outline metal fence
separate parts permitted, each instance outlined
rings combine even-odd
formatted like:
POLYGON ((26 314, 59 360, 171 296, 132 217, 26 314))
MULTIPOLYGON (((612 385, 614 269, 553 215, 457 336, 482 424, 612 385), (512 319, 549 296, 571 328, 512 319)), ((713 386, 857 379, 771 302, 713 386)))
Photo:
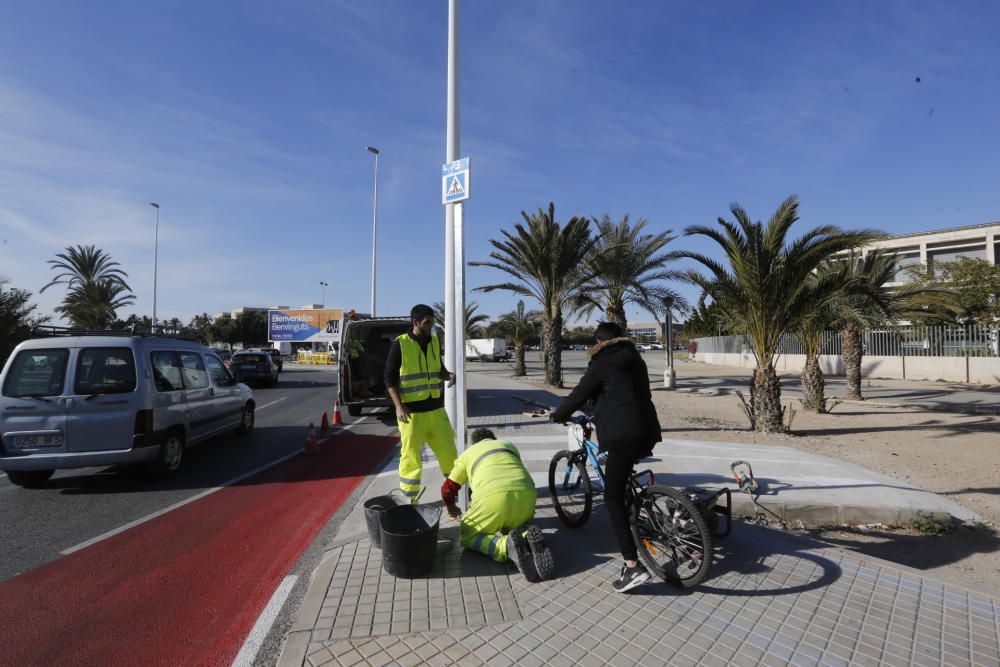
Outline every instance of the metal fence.
MULTIPOLYGON (((1000 357, 1000 329, 996 326, 969 325, 957 327, 934 326, 930 327, 902 327, 890 330, 864 330, 861 337, 864 354, 872 356, 911 356, 982 357, 1000 357)), ((744 336, 716 336, 697 339, 699 353, 751 353, 751 347, 744 336)), ((842 333, 837 331, 825 331, 822 337, 821 355, 840 355, 842 351, 842 333)), ((805 354, 805 349, 795 337, 785 335, 779 346, 779 354, 805 354)))

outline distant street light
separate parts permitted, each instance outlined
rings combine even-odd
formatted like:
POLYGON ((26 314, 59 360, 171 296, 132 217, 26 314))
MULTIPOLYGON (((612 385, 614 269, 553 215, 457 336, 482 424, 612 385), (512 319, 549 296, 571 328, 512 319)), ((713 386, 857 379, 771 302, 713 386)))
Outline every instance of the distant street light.
POLYGON ((153 289, 152 316, 152 324, 151 333, 155 333, 157 320, 157 281, 158 259, 158 225, 160 204, 154 202, 149 203, 156 211, 155 215, 154 238, 154 266, 153 289))
POLYGON ((367 146, 365 150, 375 155, 374 178, 373 228, 372 237, 371 287, 371 316, 376 317, 376 242, 377 212, 378 198, 377 194, 379 150, 371 146, 367 146))
POLYGON ((320 281, 320 283, 319 283, 322 287, 322 299, 321 304, 324 308, 325 306, 325 289, 328 285, 328 283, 326 282, 320 281))

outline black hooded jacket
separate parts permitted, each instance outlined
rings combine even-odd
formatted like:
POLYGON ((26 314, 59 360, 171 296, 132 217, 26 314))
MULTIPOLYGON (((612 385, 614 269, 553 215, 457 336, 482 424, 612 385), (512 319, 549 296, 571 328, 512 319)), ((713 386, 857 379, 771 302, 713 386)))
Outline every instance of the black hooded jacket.
POLYGON ((564 422, 588 401, 593 401, 598 433, 598 442, 601 450, 618 449, 628 447, 647 447, 650 453, 654 444, 662 440, 660 425, 652 402, 647 367, 637 350, 632 339, 623 337, 601 342, 588 350, 591 360, 580 382, 552 415, 553 421, 564 422))

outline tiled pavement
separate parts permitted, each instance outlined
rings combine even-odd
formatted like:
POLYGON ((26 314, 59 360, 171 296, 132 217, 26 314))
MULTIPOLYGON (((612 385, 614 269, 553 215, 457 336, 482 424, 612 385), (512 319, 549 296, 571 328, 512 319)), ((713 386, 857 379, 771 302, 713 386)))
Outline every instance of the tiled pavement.
POLYGON ((559 579, 541 584, 529 585, 516 572, 455 548, 426 579, 398 580, 382 572, 380 551, 370 547, 366 536, 336 547, 327 555, 334 563, 324 603, 306 652, 307 665, 403 664, 634 665, 1000 665, 1000 598, 940 583, 884 561, 866 560, 788 534, 738 524, 731 536, 721 541, 712 577, 694 591, 682 592, 661 582, 647 584, 629 595, 613 595, 609 582, 617 568, 610 552, 610 528, 599 510, 581 531, 559 530, 558 538, 550 533, 557 520, 546 502, 539 515, 557 559, 559 579))
MULTIPOLYGON (((716 559, 709 579, 692 591, 680 591, 661 582, 647 584, 628 595, 614 595, 609 582, 617 568, 610 528, 600 505, 586 526, 576 531, 561 527, 547 497, 542 495, 535 521, 545 532, 556 558, 558 579, 541 584, 528 585, 518 573, 457 547, 454 525, 443 523, 436 567, 426 579, 398 580, 381 570, 381 554, 359 533, 339 539, 329 548, 312 584, 316 604, 305 604, 282 657, 282 664, 337 665, 468 665, 1000 665, 1000 598, 995 591, 969 591, 878 559, 865 559, 794 535, 737 523, 728 539, 717 540, 716 559)), ((509 416, 476 419, 494 424, 515 442, 553 432, 534 419, 509 416)), ((367 497, 393 486, 392 474, 375 481, 367 497)), ((524 454, 552 443, 520 446, 524 454)), ((429 490, 441 482, 424 474, 429 490)))

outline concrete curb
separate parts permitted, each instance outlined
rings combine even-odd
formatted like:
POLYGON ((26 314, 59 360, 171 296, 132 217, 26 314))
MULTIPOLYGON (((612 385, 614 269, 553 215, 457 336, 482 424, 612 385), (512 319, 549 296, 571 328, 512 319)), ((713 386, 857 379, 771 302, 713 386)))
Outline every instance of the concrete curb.
MULTIPOLYGON (((769 500, 765 498, 757 501, 761 507, 771 511, 787 523, 800 521, 808 527, 812 526, 882 524, 889 526, 904 526, 911 520, 920 516, 928 517, 937 522, 949 524, 954 520, 962 521, 947 512, 937 511, 925 511, 910 507, 874 507, 841 505, 822 505, 818 504, 769 500)), ((754 516, 754 506, 745 494, 733 493, 733 515, 738 516, 754 516)), ((765 511, 765 515, 768 519, 777 520, 765 511)))
POLYGON ((842 404, 860 406, 864 405, 891 408, 906 408, 924 411, 976 415, 1000 416, 1000 407, 994 406, 983 406, 950 404, 946 405, 917 402, 895 402, 875 398, 860 401, 851 399, 846 399, 835 397, 842 404))

